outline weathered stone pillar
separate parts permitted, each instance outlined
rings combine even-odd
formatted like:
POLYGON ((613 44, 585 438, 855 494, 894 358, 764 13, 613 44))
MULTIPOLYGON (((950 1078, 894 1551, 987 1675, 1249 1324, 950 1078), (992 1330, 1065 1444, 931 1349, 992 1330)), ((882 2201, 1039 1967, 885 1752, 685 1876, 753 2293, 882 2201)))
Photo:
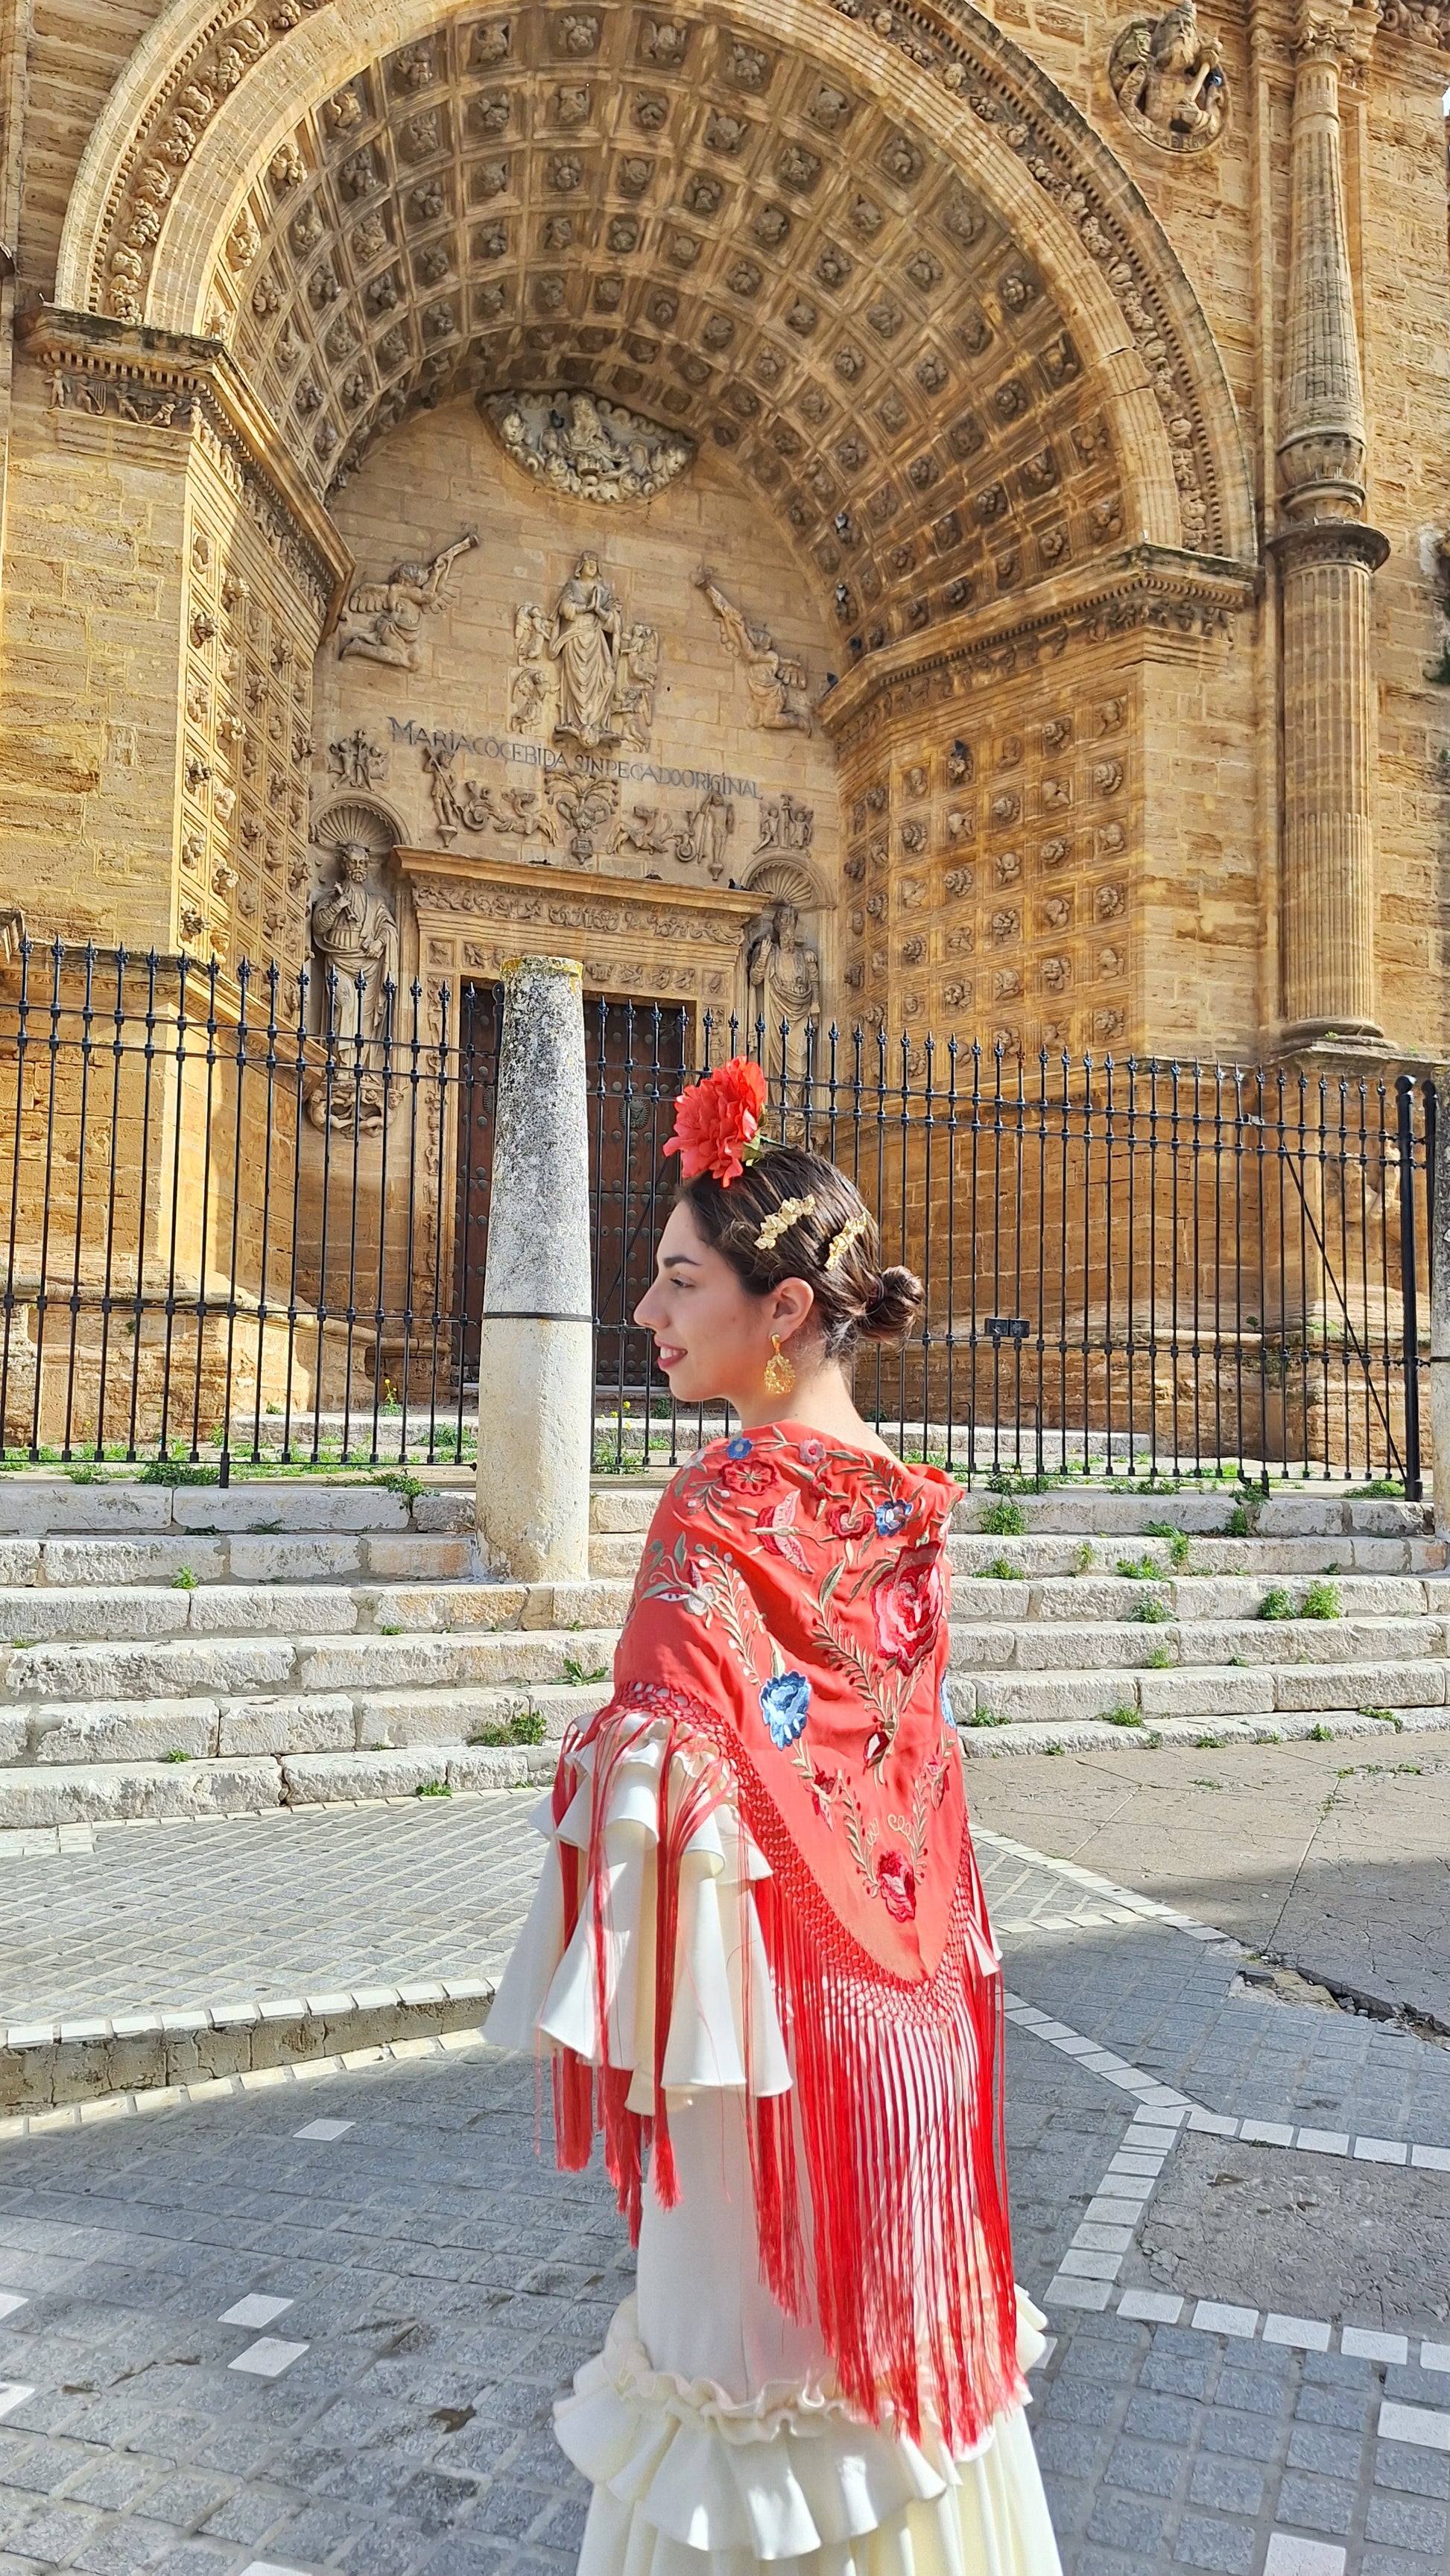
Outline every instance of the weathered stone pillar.
POLYGON ((1310 0, 1300 12, 1291 144, 1291 247, 1284 388, 1277 453, 1282 527, 1271 545, 1279 565, 1283 623, 1284 798, 1281 877, 1285 1039, 1300 1044, 1332 1033, 1344 1039, 1381 1035, 1375 1011, 1373 808, 1375 735, 1369 625, 1371 576, 1388 554, 1387 540, 1364 524, 1366 435, 1341 164, 1339 93, 1342 60, 1355 65, 1367 41, 1348 0, 1310 0))
POLYGON ((582 974, 576 960, 527 955, 507 962, 480 1349, 477 1524, 494 1568, 522 1581, 587 1578, 593 1422, 593 1349, 582 974))

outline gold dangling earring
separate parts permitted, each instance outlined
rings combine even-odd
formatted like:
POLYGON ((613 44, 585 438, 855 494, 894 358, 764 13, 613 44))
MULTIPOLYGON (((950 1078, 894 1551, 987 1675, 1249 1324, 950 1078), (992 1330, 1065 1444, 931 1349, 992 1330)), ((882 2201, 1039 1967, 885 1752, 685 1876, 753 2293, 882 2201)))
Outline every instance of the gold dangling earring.
POLYGON ((772 1335, 772 1355, 766 1364, 764 1372, 764 1387, 771 1396, 783 1396, 791 1391, 796 1381, 796 1371, 789 1357, 782 1352, 780 1335, 772 1335))

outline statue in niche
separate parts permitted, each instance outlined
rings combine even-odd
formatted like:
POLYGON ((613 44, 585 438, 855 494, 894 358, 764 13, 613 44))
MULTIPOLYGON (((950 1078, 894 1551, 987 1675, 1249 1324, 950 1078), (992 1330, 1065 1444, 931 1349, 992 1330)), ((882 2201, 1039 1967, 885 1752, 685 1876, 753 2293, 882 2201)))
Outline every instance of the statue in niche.
POLYGON ((551 687, 556 699, 552 728, 554 739, 590 751, 609 750, 622 741, 645 749, 653 719, 660 650, 659 630, 639 621, 626 626, 619 596, 602 575, 598 557, 591 551, 581 555, 550 616, 537 602, 524 602, 514 620, 516 664, 510 682, 510 728, 519 734, 531 731, 543 719, 551 687))
POLYGON ((552 489, 603 503, 649 499, 684 471, 695 454, 693 443, 676 431, 664 429, 618 405, 581 391, 561 391, 486 396, 481 405, 511 460, 552 489))
POLYGON ((314 1127, 360 1125, 364 1133, 380 1129, 383 1116, 382 1059, 391 999, 399 977, 399 942, 396 918, 387 903, 368 888, 371 852, 359 841, 340 845, 338 884, 314 898, 310 918, 311 937, 323 989, 323 1029, 335 1045, 333 1080, 315 1085, 306 1104, 314 1127))
POLYGON ((766 628, 750 623, 719 589, 709 569, 703 566, 694 578, 720 622, 729 651, 743 666, 750 696, 752 724, 761 729, 812 732, 812 718, 805 696, 806 675, 802 663, 777 651, 766 628))
POLYGON ((420 637, 424 614, 437 614, 445 602, 445 582, 455 560, 479 544, 476 532, 469 532, 429 562, 400 564, 385 583, 359 586, 348 598, 338 644, 338 658, 359 657, 412 672, 420 668, 420 637))
POLYGON ((1219 40, 1199 33, 1195 0, 1182 0, 1158 20, 1135 19, 1121 31, 1112 48, 1108 69, 1109 83, 1125 116, 1140 136, 1171 152, 1199 151, 1218 141, 1228 121, 1229 95, 1219 40))
POLYGON ((763 1027, 762 1055, 770 1078, 786 1083, 788 1098, 804 1083, 823 1004, 818 955, 800 936, 798 911, 788 899, 776 901, 747 949, 747 973, 752 1027, 763 1027))

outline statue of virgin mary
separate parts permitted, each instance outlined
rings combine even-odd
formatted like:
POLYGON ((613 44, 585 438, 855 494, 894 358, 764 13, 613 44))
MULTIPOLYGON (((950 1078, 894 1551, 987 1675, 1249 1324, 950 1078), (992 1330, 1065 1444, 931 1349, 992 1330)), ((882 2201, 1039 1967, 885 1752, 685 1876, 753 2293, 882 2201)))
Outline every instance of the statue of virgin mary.
POLYGON ((559 693, 555 734, 591 749, 614 743, 619 737, 615 701, 624 618, 616 593, 602 577, 596 555, 585 553, 578 559, 573 576, 560 591, 548 637, 548 650, 558 665, 559 693))

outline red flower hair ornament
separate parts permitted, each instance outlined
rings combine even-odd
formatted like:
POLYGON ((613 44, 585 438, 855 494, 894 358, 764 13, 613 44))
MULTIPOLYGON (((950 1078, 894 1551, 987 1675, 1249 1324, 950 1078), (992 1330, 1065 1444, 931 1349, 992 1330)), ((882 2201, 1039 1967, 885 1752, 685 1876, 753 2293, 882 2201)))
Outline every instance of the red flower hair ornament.
POLYGON ((757 1062, 736 1056, 676 1097, 676 1127, 664 1147, 665 1155, 679 1153, 682 1178, 687 1182, 707 1173, 727 1187, 765 1150, 759 1129, 768 1090, 764 1073, 757 1062))

